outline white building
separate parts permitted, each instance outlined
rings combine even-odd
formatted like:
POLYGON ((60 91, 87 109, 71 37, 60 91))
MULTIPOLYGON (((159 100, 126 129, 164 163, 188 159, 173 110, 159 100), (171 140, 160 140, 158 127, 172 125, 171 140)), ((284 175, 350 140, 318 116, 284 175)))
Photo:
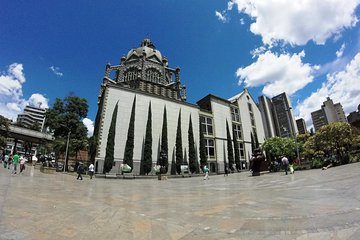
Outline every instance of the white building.
POLYGON ((103 172, 104 162, 110 126, 116 104, 118 104, 118 112, 116 118, 114 153, 114 164, 110 172, 119 173, 119 169, 124 160, 126 142, 128 138, 128 131, 134 100, 135 104, 133 164, 133 172, 137 175, 140 171, 140 166, 144 151, 144 145, 149 105, 151 103, 152 119, 152 159, 154 166, 159 158, 162 132, 164 110, 166 109, 167 121, 168 155, 169 170, 174 157, 179 114, 181 114, 181 124, 182 150, 185 156, 189 156, 188 135, 190 117, 191 117, 196 155, 195 161, 199 162, 200 131, 199 126, 203 128, 208 165, 211 172, 223 172, 224 164, 228 162, 226 121, 229 126, 231 139, 235 131, 238 142, 241 164, 240 168, 248 168, 248 164, 251 153, 251 139, 255 137, 261 145, 265 137, 260 111, 247 90, 227 100, 215 96, 209 95, 198 101, 197 105, 186 102, 186 88, 180 83, 180 68, 173 69, 168 66, 168 61, 155 47, 149 39, 144 39, 139 48, 131 49, 126 56, 122 57, 120 65, 112 66, 107 63, 104 78, 100 91, 98 104, 99 110, 96 118, 94 135, 98 138, 97 152, 95 158, 96 170, 99 174, 103 172))

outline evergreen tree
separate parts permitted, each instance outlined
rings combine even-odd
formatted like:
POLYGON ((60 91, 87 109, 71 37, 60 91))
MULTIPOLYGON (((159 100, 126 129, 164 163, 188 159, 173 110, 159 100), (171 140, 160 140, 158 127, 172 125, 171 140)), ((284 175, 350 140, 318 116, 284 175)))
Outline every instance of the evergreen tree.
POLYGON ((191 173, 197 172, 196 171, 197 167, 196 162, 197 162, 196 158, 195 145, 193 131, 191 115, 190 116, 188 134, 189 155, 189 168, 191 173))
POLYGON ((115 140, 116 128, 116 124, 118 108, 118 101, 114 109, 111 122, 110 124, 108 136, 104 163, 103 172, 104 174, 109 172, 112 168, 114 161, 114 150, 115 140))
POLYGON ((254 132, 255 149, 258 149, 259 147, 259 143, 256 130, 254 132))
POLYGON ((125 150, 123 163, 129 165, 133 171, 133 158, 134 140, 134 134, 135 116, 136 97, 135 95, 133 102, 133 103, 130 120, 128 130, 127 139, 125 147, 125 150))
POLYGON ((236 170, 238 170, 238 171, 242 168, 240 167, 241 163, 240 160, 239 147, 236 134, 235 133, 234 128, 233 131, 233 140, 234 148, 235 158, 236 170))
POLYGON ((176 175, 176 164, 174 155, 174 151, 172 155, 171 171, 171 173, 170 171, 171 175, 176 175))
POLYGON ((233 170, 234 158, 232 143, 232 141, 229 128, 227 120, 226 121, 227 138, 227 143, 228 159, 229 169, 233 170))
POLYGON ((253 153, 256 147, 255 145, 253 133, 251 132, 250 131, 251 139, 251 149, 252 153, 253 153))
POLYGON ((144 151, 143 164, 143 170, 146 175, 151 171, 152 163, 152 119, 151 102, 149 103, 148 116, 146 128, 145 141, 144 151))
POLYGON ((181 172, 181 167, 183 159, 182 144, 181 126, 181 108, 179 112, 178 122, 176 138, 176 170, 179 175, 181 172))
POLYGON ((200 160, 200 167, 202 170, 204 166, 207 165, 207 157, 205 144, 205 140, 203 130, 200 122, 199 131, 200 135, 199 138, 200 143, 199 144, 200 160))
POLYGON ((164 108, 163 119, 162 134, 161 138, 161 142, 160 159, 161 159, 160 164, 164 169, 164 172, 162 173, 167 173, 168 171, 168 146, 167 127, 167 116, 166 105, 164 108))

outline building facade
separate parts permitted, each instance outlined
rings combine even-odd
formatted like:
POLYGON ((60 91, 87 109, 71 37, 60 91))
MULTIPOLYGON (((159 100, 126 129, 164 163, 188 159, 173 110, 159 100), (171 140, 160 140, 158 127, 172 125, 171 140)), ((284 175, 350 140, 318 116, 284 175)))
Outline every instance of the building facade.
POLYGON ((37 125, 42 132, 45 120, 45 112, 46 110, 42 108, 31 106, 26 106, 24 109, 23 113, 18 115, 17 120, 17 122, 19 122, 23 124, 26 128, 32 127, 35 125, 37 125))
POLYGON ((299 118, 301 119, 297 119, 296 122, 297 127, 299 135, 300 134, 304 134, 308 132, 307 129, 305 121, 303 118, 299 118))
POLYGON ((333 122, 347 122, 347 121, 342 105, 339 103, 334 104, 332 100, 328 97, 327 98, 327 99, 323 104, 320 109, 311 113, 311 115, 315 131, 317 131, 323 126, 333 122))
POLYGON ((94 133, 98 141, 97 150, 95 158, 96 172, 102 173, 104 168, 104 162, 110 126, 113 118, 115 106, 119 110, 115 117, 116 121, 114 147, 114 164, 110 172, 120 173, 120 167, 124 160, 125 149, 133 108, 134 110, 134 120, 133 172, 136 174, 140 173, 140 164, 144 154, 144 144, 149 108, 151 104, 152 130, 152 161, 154 166, 160 156, 160 151, 164 112, 166 112, 167 120, 168 155, 169 170, 176 154, 176 137, 178 129, 178 121, 181 125, 181 138, 184 161, 189 162, 189 140, 189 124, 191 119, 196 155, 195 160, 199 162, 199 150, 200 126, 203 131, 205 139, 205 145, 208 162, 211 172, 221 172, 227 160, 227 148, 226 121, 230 128, 234 127, 239 141, 239 150, 243 168, 247 168, 251 151, 250 134, 255 132, 260 142, 263 142, 264 134, 260 113, 247 90, 236 98, 226 100, 215 96, 209 95, 198 101, 197 105, 186 102, 186 89, 180 80, 180 68, 172 68, 168 66, 168 61, 155 47, 150 39, 144 39, 138 48, 130 50, 126 56, 122 57, 119 65, 106 65, 105 72, 98 99, 98 111, 95 123, 94 133))

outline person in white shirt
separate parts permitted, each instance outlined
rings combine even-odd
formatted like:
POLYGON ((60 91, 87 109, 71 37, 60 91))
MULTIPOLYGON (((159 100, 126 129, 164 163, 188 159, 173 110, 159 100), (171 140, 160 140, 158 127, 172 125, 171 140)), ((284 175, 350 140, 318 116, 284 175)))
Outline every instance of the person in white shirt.
POLYGON ((93 163, 91 163, 88 168, 88 172, 90 177, 90 179, 92 179, 94 172, 94 167, 93 163))
POLYGON ((283 156, 281 160, 284 167, 285 173, 287 176, 288 174, 288 166, 289 162, 287 157, 286 159, 286 156, 283 156))

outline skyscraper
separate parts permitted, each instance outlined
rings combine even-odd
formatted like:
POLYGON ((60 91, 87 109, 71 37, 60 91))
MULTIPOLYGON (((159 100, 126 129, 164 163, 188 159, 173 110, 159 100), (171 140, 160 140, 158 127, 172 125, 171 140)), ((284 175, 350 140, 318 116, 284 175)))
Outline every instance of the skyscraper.
POLYGON ((323 104, 320 109, 311 113, 311 115, 315 131, 317 131, 323 126, 333 122, 347 122, 347 120, 341 104, 339 103, 334 104, 332 100, 328 97, 327 98, 327 99, 323 104))

